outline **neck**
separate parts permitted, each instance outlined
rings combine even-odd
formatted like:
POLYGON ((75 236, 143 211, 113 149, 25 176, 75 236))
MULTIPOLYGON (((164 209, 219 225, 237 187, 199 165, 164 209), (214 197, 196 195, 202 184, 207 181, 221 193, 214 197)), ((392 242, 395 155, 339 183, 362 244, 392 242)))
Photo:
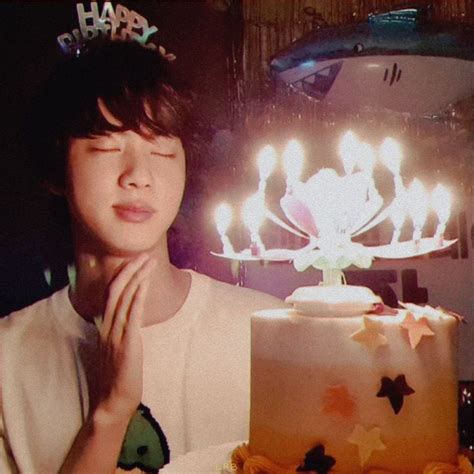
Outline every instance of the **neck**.
MULTIPOLYGON (((107 292, 109 285, 125 264, 133 258, 100 253, 100 252, 76 248, 75 258, 76 266, 76 282, 70 293, 71 302, 77 312, 86 320, 92 322, 95 316, 102 315, 106 304, 107 292)), ((156 265, 150 278, 150 284, 145 305, 144 314, 142 315, 143 327, 170 319, 182 305, 189 291, 191 275, 176 268, 170 263, 167 249, 165 245, 162 249, 154 249, 150 254, 156 261, 156 265)))

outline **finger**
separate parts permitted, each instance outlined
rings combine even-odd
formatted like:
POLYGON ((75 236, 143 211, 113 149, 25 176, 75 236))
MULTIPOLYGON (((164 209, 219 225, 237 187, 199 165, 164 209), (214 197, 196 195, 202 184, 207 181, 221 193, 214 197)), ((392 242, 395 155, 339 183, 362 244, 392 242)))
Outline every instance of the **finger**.
POLYGON ((140 283, 134 295, 127 321, 125 328, 125 336, 129 336, 131 334, 138 333, 142 325, 142 317, 144 309, 144 305, 150 284, 150 280, 148 276, 140 283))
POLYGON ((155 260, 150 259, 136 272, 126 286, 118 302, 110 331, 109 338, 113 344, 120 344, 123 334, 124 328, 126 324, 133 304, 134 296, 140 284, 147 278, 148 278, 155 264, 155 260))
POLYGON ((103 322, 100 333, 102 338, 105 339, 108 337, 113 321, 116 307, 123 290, 130 279, 144 264, 150 257, 146 254, 141 254, 140 256, 126 264, 115 277, 110 284, 108 288, 107 300, 104 312, 103 322))
POLYGON ((154 265, 154 260, 149 260, 134 274, 127 284, 122 293, 116 306, 109 334, 109 340, 115 345, 120 344, 124 329, 133 300, 134 295, 137 290, 139 285, 150 273, 154 265))
POLYGON ((142 325, 144 305, 146 298, 150 282, 150 279, 145 279, 138 287, 134 296, 131 309, 127 323, 124 329, 123 342, 122 342, 124 351, 128 352, 132 350, 136 354, 138 350, 142 351, 141 334, 140 330, 142 325))
POLYGON ((118 273, 109 285, 107 292, 107 299, 101 331, 101 335, 103 338, 107 338, 113 323, 115 313, 115 309, 117 305, 124 288, 134 273, 141 267, 142 267, 149 257, 147 254, 143 254, 135 259, 127 263, 118 273))

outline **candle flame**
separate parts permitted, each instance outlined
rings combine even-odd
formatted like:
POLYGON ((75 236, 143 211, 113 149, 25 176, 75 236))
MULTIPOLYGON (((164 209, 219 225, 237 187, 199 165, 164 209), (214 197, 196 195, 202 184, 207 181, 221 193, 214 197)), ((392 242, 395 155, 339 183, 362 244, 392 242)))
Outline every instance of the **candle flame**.
POLYGON ((297 183, 300 179, 303 167, 304 156, 304 152, 302 146, 298 141, 293 139, 289 141, 283 152, 283 163, 286 175, 287 175, 287 183, 292 184, 297 183))
POLYGON ((259 230, 262 224, 265 219, 266 213, 265 203, 257 193, 246 199, 242 207, 242 218, 244 223, 251 233, 258 233, 259 230))
POLYGON ((450 214, 451 210, 451 203, 452 199, 451 194, 447 188, 442 185, 438 184, 433 191, 431 197, 431 204, 441 224, 445 225, 449 219, 450 214))
POLYGON ((395 175, 399 175, 401 162, 403 155, 401 147, 399 143, 393 138, 386 137, 381 145, 379 150, 381 158, 387 168, 395 175))
POLYGON ((215 215, 215 220, 218 232, 222 236, 226 234, 229 227, 231 223, 233 214, 232 209, 227 203, 222 203, 216 208, 215 215))
POLYGON ((428 196, 424 187, 422 183, 415 177, 408 190, 408 208, 410 216, 413 222, 415 228, 421 230, 426 220, 428 212, 428 196))
POLYGON ((396 230, 400 230, 405 222, 406 216, 406 210, 405 199, 401 196, 397 196, 392 203, 390 216, 396 230))
POLYGON ((347 131, 344 135, 341 140, 339 150, 343 163, 344 170, 346 174, 351 174, 357 161, 359 142, 356 135, 351 131, 347 131))
POLYGON ((375 164, 375 160, 376 160, 374 151, 371 145, 367 143, 362 143, 359 145, 360 151, 358 162, 359 167, 365 172, 372 177, 373 169, 375 164))
MULTIPOLYGON (((294 260, 296 270, 302 270, 311 265, 329 274, 340 271, 351 264, 364 268, 369 267, 373 257, 388 258, 405 258, 424 254, 449 247, 457 240, 445 240, 446 226, 451 210, 451 194, 443 187, 438 185, 429 196, 419 179, 414 179, 409 188, 405 187, 400 171, 402 153, 399 145, 392 137, 385 140, 376 151, 393 175, 395 195, 390 207, 384 207, 384 201, 377 189, 373 174, 376 163, 375 149, 366 143, 362 143, 352 132, 346 132, 340 143, 340 152, 346 174, 340 175, 334 168, 323 168, 303 182, 301 178, 304 159, 303 147, 297 140, 290 140, 283 153, 283 162, 287 177, 285 194, 280 200, 280 205, 290 224, 283 221, 264 205, 267 180, 274 170, 276 163, 276 152, 269 144, 260 150, 257 159, 260 178, 257 191, 242 204, 241 219, 250 232, 250 246, 239 252, 235 251, 227 234, 232 218, 232 209, 226 204, 222 204, 216 209, 215 218, 218 230, 221 235, 222 253, 217 255, 236 260, 294 260), (284 229, 309 240, 309 244, 297 249, 266 249, 260 235, 260 228, 267 218, 284 229), (382 222, 389 217, 395 226, 390 244, 367 247, 351 240, 382 222), (430 210, 436 212, 439 222, 434 235, 423 237, 423 229, 430 210), (407 217, 413 223, 413 234, 411 239, 400 241, 407 217)), ((327 284, 327 275, 322 279, 327 284)))
POLYGON ((266 181, 273 171, 275 167, 277 159, 276 152, 274 148, 270 145, 266 145, 259 153, 257 159, 257 163, 259 171, 260 180, 266 181))

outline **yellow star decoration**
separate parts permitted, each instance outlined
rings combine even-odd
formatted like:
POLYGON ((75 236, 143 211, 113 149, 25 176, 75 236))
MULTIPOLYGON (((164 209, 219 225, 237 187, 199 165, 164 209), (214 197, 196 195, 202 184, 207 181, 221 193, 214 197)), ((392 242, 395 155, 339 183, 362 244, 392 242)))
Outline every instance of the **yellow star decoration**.
POLYGON ((382 327, 381 323, 374 321, 369 318, 364 316, 362 324, 362 328, 350 335, 350 338, 357 342, 366 346, 371 351, 375 352, 378 347, 387 344, 387 337, 379 332, 382 327))
POLYGON ((412 313, 408 313, 403 321, 400 326, 408 331, 408 335, 411 347, 415 349, 421 340, 422 336, 432 336, 435 334, 431 329, 429 325, 426 317, 422 317, 419 319, 417 321, 412 313))
POLYGON ((347 440, 351 443, 357 445, 359 454, 360 466, 363 466, 368 460, 374 450, 383 450, 387 449, 380 439, 380 427, 375 427, 367 431, 362 425, 357 424, 349 438, 347 440))

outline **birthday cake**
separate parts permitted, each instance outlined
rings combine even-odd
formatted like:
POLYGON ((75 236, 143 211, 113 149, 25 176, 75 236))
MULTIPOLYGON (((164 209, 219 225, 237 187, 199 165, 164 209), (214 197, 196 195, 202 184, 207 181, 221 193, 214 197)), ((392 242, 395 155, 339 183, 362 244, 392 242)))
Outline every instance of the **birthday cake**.
POLYGON ((458 317, 438 309, 407 304, 403 310, 388 310, 369 289, 361 287, 301 287, 286 300, 294 305, 292 309, 260 311, 252 318, 251 404, 249 444, 238 447, 233 454, 233 461, 240 472, 267 473, 309 471, 319 473, 333 472, 451 473, 471 472, 468 459, 458 459, 456 350, 458 317))
POLYGON ((223 257, 241 261, 251 260, 292 261, 298 272, 313 267, 323 272, 323 286, 298 288, 287 300, 294 308, 258 312, 252 317, 251 390, 249 441, 236 447, 231 458, 234 471, 246 474, 286 474, 298 472, 325 473, 471 474, 472 468, 468 459, 458 455, 457 410, 457 327, 461 317, 441 309, 407 304, 396 310, 387 307, 368 288, 345 286, 342 270, 351 266, 369 268, 374 258, 400 259, 423 255, 447 248, 455 242, 444 235, 451 207, 450 192, 439 185, 429 195, 417 178, 406 188, 400 170, 402 152, 396 140, 386 138, 377 153, 366 143, 360 142, 352 132, 347 132, 341 141, 340 152, 344 169, 342 176, 333 168, 323 168, 305 181, 301 179, 304 154, 302 146, 295 139, 289 142, 282 154, 282 163, 286 173, 286 191, 279 204, 290 226, 266 207, 267 180, 276 165, 276 151, 270 146, 263 148, 258 157, 259 188, 242 206, 242 217, 250 235, 251 247, 235 252, 228 235, 232 212, 226 204, 218 208, 215 221, 222 241, 223 257), (308 241, 305 246, 295 249, 267 249, 258 232, 265 219, 308 241), (394 226, 391 243, 367 246, 352 240, 390 217, 394 226), (394 177, 394 198, 386 208, 373 174, 377 154, 394 177), (432 237, 423 236, 423 228, 430 214, 439 222, 432 237), (406 217, 412 221, 412 239, 407 239, 406 217))

